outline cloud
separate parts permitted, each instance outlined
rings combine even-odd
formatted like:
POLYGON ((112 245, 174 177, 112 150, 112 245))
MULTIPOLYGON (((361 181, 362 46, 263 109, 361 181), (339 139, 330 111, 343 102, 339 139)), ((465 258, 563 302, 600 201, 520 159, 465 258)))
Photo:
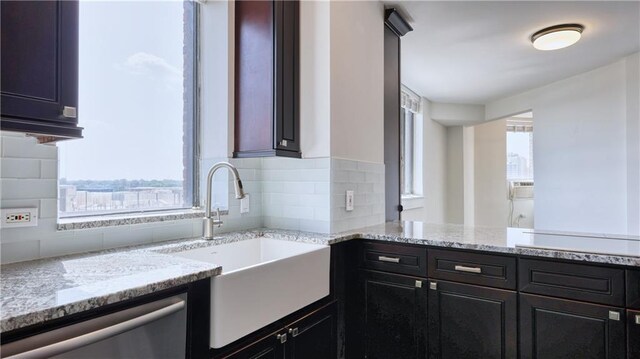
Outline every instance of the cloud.
POLYGON ((143 52, 138 52, 128 57, 125 62, 125 67, 135 73, 146 74, 156 72, 162 72, 177 76, 182 76, 182 70, 171 65, 164 59, 155 55, 143 52))
POLYGON ((117 68, 124 70, 133 75, 144 76, 157 80, 163 81, 170 88, 182 87, 183 74, 182 69, 171 65, 164 59, 158 56, 144 52, 138 52, 131 55, 121 64, 116 64, 117 68))

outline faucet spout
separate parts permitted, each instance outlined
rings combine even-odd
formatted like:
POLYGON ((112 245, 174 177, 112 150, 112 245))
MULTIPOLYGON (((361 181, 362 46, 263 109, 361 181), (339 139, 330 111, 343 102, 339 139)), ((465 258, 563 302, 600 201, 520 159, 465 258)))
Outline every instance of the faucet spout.
POLYGON ((209 240, 213 239, 213 229, 214 225, 221 226, 222 222, 219 218, 215 220, 212 216, 211 209, 212 187, 213 177, 217 170, 221 168, 227 168, 232 173, 234 186, 235 196, 236 199, 241 199, 245 197, 245 195, 240 177, 236 168, 231 164, 227 162, 219 162, 212 166, 208 173, 207 180, 207 189, 205 205, 206 206, 205 211, 203 235, 204 238, 209 240))

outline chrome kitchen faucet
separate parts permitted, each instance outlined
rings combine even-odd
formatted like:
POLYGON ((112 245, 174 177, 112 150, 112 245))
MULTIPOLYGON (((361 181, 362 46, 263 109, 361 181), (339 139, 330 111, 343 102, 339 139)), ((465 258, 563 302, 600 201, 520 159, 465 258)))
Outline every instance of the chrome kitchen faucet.
POLYGON ((237 169, 231 164, 227 162, 219 162, 212 166, 208 173, 207 182, 207 189, 205 207, 206 205, 205 216, 203 219, 203 238, 207 240, 212 240, 214 237, 214 226, 221 226, 223 222, 220 219, 220 213, 218 208, 216 211, 216 218, 213 218, 211 208, 212 184, 213 176, 217 170, 223 167, 227 168, 232 174, 234 178, 235 199, 243 199, 245 195, 243 188, 237 169))

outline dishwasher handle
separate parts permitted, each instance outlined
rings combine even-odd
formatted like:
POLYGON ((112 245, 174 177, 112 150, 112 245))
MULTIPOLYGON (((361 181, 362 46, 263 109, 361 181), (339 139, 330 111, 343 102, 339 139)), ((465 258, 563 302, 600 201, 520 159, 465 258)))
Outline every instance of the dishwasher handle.
POLYGON ((134 329, 183 310, 186 306, 185 300, 178 297, 172 297, 99 317, 65 327, 29 337, 21 340, 2 345, 1 350, 5 359, 47 358, 83 347, 134 329), (62 331, 71 331, 78 334, 66 339, 56 340, 62 335, 62 331))

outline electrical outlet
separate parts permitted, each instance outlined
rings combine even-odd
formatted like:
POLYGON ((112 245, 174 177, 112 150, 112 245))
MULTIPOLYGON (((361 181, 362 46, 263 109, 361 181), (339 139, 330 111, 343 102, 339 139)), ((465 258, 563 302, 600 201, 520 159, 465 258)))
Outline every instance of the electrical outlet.
POLYGON ((2 226, 3 228, 28 227, 37 226, 37 216, 38 208, 8 208, 1 210, 2 226))
POLYGON ((240 200, 240 213, 242 214, 251 212, 250 211, 250 196, 249 194, 245 194, 245 197, 240 200))
POLYGON ((353 211, 354 209, 354 191, 352 190, 347 190, 346 193, 346 211, 353 211))

